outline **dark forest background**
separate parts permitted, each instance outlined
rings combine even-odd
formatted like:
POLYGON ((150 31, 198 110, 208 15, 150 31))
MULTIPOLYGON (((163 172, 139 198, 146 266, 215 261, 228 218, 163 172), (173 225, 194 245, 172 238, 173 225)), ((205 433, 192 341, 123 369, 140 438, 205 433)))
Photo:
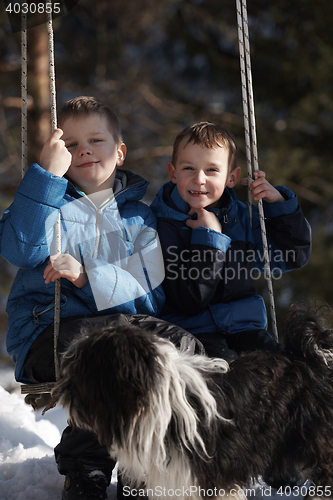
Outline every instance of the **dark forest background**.
MULTIPOLYGON (((234 132, 239 146, 239 161, 245 177, 245 153, 235 0, 80 0, 72 10, 54 20, 57 105, 77 95, 94 95, 112 107, 120 119, 128 152, 125 167, 144 175, 151 182, 146 201, 151 201, 162 183, 168 180, 167 166, 174 137, 184 127, 201 119, 219 123, 234 132)), ((332 306, 333 236, 333 1, 327 0, 248 0, 248 12, 260 167, 274 185, 283 184, 295 192, 313 230, 313 248, 311 260, 305 268, 286 275, 273 283, 280 332, 289 303, 305 299, 317 299, 332 306)), ((0 20, 0 213, 10 204, 21 178, 20 125, 20 33, 13 30, 2 3, 0 20)), ((47 38, 45 26, 41 24, 28 30, 29 162, 38 161, 40 149, 50 132, 47 38)), ((4 335, 6 329, 5 304, 16 270, 0 257, 0 326, 4 335)), ((238 187, 237 194, 245 202, 247 196, 245 187, 238 187)), ((259 280, 256 287, 267 297, 266 284, 259 280)))

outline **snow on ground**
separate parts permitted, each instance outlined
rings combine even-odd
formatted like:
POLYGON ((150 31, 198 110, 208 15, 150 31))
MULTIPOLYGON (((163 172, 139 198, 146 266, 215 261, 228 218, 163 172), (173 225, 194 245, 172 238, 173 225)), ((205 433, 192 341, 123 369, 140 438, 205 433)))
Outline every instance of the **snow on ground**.
MULTIPOLYGON (((50 410, 43 417, 40 411, 34 412, 30 406, 24 403, 23 397, 19 393, 19 385, 15 382, 12 371, 0 369, 0 500, 60 500, 64 477, 59 475, 53 455, 53 448, 58 444, 62 431, 66 426, 66 415, 63 409, 58 407, 50 410), (10 394, 5 388, 15 391, 10 394)), ((265 484, 257 484, 255 488, 256 494, 256 500, 269 498, 273 500, 300 500, 302 496, 293 491, 282 494, 270 489, 265 484)), ((116 500, 116 471, 114 471, 111 484, 108 490, 108 500, 116 500)), ((254 498, 253 491, 247 498, 254 498)), ((162 500, 169 500, 163 494, 162 500)))
MULTIPOLYGON (((23 397, 15 393, 10 394, 2 386, 13 385, 12 376, 8 371, 0 370, 0 500, 60 500, 64 477, 58 473, 53 453, 53 449, 59 442, 62 430, 66 427, 67 423, 66 413, 59 407, 49 410, 43 417, 40 411, 34 412, 30 406, 25 403, 23 397)), ((116 500, 116 478, 114 473, 111 484, 108 490, 108 500, 116 500)))

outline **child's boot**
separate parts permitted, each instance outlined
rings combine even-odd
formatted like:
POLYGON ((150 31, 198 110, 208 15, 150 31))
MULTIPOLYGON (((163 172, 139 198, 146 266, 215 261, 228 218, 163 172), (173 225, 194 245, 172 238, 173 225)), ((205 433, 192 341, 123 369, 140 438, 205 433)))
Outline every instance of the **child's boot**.
POLYGON ((66 475, 64 486, 62 493, 62 500, 104 500, 108 497, 106 491, 111 481, 112 469, 105 466, 95 466, 91 464, 81 463, 78 469, 69 471, 66 475))

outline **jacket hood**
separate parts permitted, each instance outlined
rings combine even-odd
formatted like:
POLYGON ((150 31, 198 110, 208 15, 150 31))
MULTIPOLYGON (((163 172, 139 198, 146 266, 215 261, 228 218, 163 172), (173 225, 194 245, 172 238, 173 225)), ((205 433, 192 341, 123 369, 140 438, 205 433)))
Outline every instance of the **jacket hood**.
MULTIPOLYGON (((117 168, 116 175, 116 179, 122 182, 123 187, 120 191, 116 193, 115 197, 118 205, 122 205, 128 201, 138 201, 142 199, 146 193, 149 182, 139 175, 130 171, 123 169, 117 168)), ((69 195, 75 198, 81 198, 84 194, 68 179, 68 184, 67 191, 69 195)))
MULTIPOLYGON (((188 214, 190 207, 180 196, 176 185, 171 181, 169 181, 161 187, 151 205, 151 208, 157 218, 162 218, 181 221, 184 221, 190 217, 188 214)), ((232 189, 226 187, 220 202, 220 208, 208 208, 206 209, 213 212, 218 216, 224 216, 232 207, 232 201, 237 197, 232 189)))
POLYGON ((117 202, 118 202, 124 198, 124 201, 137 201, 142 199, 146 193, 149 182, 142 177, 140 175, 124 169, 117 169, 116 178, 122 181, 124 187, 120 192, 116 194, 117 202))

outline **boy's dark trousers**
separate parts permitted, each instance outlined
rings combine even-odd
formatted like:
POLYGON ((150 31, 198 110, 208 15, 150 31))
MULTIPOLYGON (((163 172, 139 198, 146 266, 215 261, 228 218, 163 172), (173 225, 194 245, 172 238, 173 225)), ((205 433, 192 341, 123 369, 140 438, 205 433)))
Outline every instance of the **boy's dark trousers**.
POLYGON ((260 330, 251 330, 232 334, 224 333, 201 333, 196 335, 196 337, 204 346, 206 354, 210 357, 216 357, 225 359, 229 362, 238 357, 238 354, 249 351, 262 350, 274 352, 283 352, 283 346, 271 337, 267 330, 262 329, 260 330))

